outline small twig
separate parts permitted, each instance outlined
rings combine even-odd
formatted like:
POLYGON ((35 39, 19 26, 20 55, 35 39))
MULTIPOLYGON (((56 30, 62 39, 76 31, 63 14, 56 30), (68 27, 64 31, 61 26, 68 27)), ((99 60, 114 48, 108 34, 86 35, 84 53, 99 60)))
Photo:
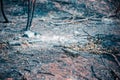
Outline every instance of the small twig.
POLYGON ((91 66, 91 70, 93 74, 93 76, 99 80, 103 80, 99 78, 96 74, 93 68, 93 66, 91 66))
POLYGON ((77 52, 68 48, 64 49, 66 48, 62 48, 62 49, 66 54, 67 55, 73 58, 74 57, 78 57, 79 56, 79 52, 77 52))
POLYGON ((90 35, 88 32, 83 29, 82 29, 84 33, 85 33, 92 38, 94 38, 94 36, 90 35))
POLYGON ((81 19, 79 20, 75 20, 68 22, 60 22, 54 23, 56 22, 50 22, 51 24, 58 25, 63 25, 75 23, 79 22, 83 22, 89 19, 81 19))
POLYGON ((55 76, 55 75, 49 72, 43 72, 39 71, 36 73, 41 74, 45 74, 53 76, 55 76))
MULTIPOLYGON (((105 65, 104 61, 101 55, 100 55, 100 58, 101 58, 103 65, 106 67, 106 69, 108 69, 111 73, 114 74, 117 78, 120 79, 119 74, 115 72, 112 68, 109 67, 109 68, 105 65)), ((108 54, 111 55, 111 54, 108 54)), ((117 58, 115 57, 115 58, 117 58)), ((117 60, 118 61, 118 60, 117 60)), ((119 63, 119 62, 118 63, 119 63)))
POLYGON ((119 79, 117 80, 120 80, 120 75, 111 68, 109 69, 111 69, 111 73, 116 77, 119 79))
POLYGON ((114 54, 106 53, 105 54, 111 55, 115 60, 119 67, 120 67, 120 63, 117 58, 114 54))

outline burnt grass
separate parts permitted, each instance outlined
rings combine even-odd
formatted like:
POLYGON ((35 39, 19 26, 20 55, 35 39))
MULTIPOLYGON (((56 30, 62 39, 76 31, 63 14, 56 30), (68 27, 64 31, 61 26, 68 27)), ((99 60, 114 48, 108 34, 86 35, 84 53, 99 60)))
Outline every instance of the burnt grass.
POLYGON ((35 12, 31 28, 31 31, 35 32, 38 36, 29 37, 23 36, 25 33, 20 31, 25 28, 27 20, 27 1, 19 0, 4 0, 5 13, 10 21, 9 23, 3 23, 4 20, 0 12, 0 80, 120 80, 120 22, 119 18, 120 18, 119 12, 117 15, 113 15, 119 0, 116 0, 116 4, 114 1, 109 1, 103 0, 99 1, 93 0, 74 0, 76 1, 71 0, 67 1, 68 0, 37 0, 36 5, 35 12))

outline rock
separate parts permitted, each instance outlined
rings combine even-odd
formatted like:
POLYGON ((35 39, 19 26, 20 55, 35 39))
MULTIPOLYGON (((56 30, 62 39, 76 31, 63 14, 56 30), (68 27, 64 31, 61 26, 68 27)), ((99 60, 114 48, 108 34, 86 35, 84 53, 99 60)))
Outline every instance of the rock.
POLYGON ((21 46, 21 42, 19 41, 9 41, 9 44, 12 46, 21 46))
POLYGON ((113 20, 109 18, 103 18, 102 21, 103 22, 106 24, 109 24, 113 22, 113 20))
POLYGON ((31 31, 26 31, 25 33, 24 31, 23 37, 32 38, 39 38, 40 36, 41 35, 31 31))
POLYGON ((24 37, 32 38, 35 37, 35 33, 31 31, 28 31, 24 32, 23 38, 24 37))

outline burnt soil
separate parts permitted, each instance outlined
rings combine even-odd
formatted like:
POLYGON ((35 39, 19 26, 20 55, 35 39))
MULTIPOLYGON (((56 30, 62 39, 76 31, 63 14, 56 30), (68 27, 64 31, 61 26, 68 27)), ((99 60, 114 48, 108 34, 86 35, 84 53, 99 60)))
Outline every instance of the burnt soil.
POLYGON ((77 5, 71 2, 69 3, 64 0, 58 1, 60 0, 51 0, 49 1, 45 0, 41 1, 37 0, 35 12, 31 28, 30 30, 40 35, 37 37, 33 37, 29 38, 23 36, 24 32, 19 31, 26 27, 27 15, 27 11, 26 9, 27 3, 20 2, 15 0, 11 0, 3 2, 5 3, 5 12, 7 16, 11 23, 3 23, 4 20, 0 12, 0 22, 1 20, 0 27, 0 80, 120 80, 120 25, 119 14, 113 17, 109 17, 108 14, 113 14, 108 11, 105 12, 103 8, 106 4, 102 6, 95 0, 86 0, 86 2, 80 3, 77 5), (94 3, 99 6, 101 6, 100 9, 97 6, 95 11, 90 8, 91 2, 94 8, 94 3), (87 7, 84 5, 88 5, 87 7))

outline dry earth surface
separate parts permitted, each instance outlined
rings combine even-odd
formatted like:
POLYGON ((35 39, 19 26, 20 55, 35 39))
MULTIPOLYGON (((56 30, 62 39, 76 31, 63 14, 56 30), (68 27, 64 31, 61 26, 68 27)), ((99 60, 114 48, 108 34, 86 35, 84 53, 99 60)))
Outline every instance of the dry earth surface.
MULTIPOLYGON (((24 36, 24 32, 20 32, 21 29, 25 28, 27 16, 26 11, 26 4, 23 5, 21 2, 14 2, 6 1, 5 11, 8 17, 11 22, 9 23, 2 23, 4 20, 0 12, 0 22, 1 20, 0 27, 0 80, 120 80, 120 23, 119 16, 115 17, 110 17, 106 16, 107 12, 104 13, 104 15, 99 13, 91 13, 89 9, 89 13, 85 13, 84 9, 86 8, 84 4, 73 6, 74 4, 61 3, 65 0, 58 1, 60 0, 49 0, 52 2, 45 2, 48 0, 41 0, 41 2, 38 0, 36 6, 35 13, 31 29, 31 31, 35 32, 37 35, 29 38, 24 36), (84 7, 77 11, 82 11, 81 13, 76 11, 79 5, 80 6, 84 7), (53 4, 58 5, 54 7, 53 4), (73 8, 77 6, 76 10, 73 8), (61 4, 63 7, 62 9, 61 4)), ((86 4, 91 4, 87 1, 92 1, 95 3, 96 0, 86 0, 86 4)), ((104 8, 103 10, 102 6, 100 10, 104 12, 104 8)), ((93 6, 94 8, 94 3, 93 6)))

